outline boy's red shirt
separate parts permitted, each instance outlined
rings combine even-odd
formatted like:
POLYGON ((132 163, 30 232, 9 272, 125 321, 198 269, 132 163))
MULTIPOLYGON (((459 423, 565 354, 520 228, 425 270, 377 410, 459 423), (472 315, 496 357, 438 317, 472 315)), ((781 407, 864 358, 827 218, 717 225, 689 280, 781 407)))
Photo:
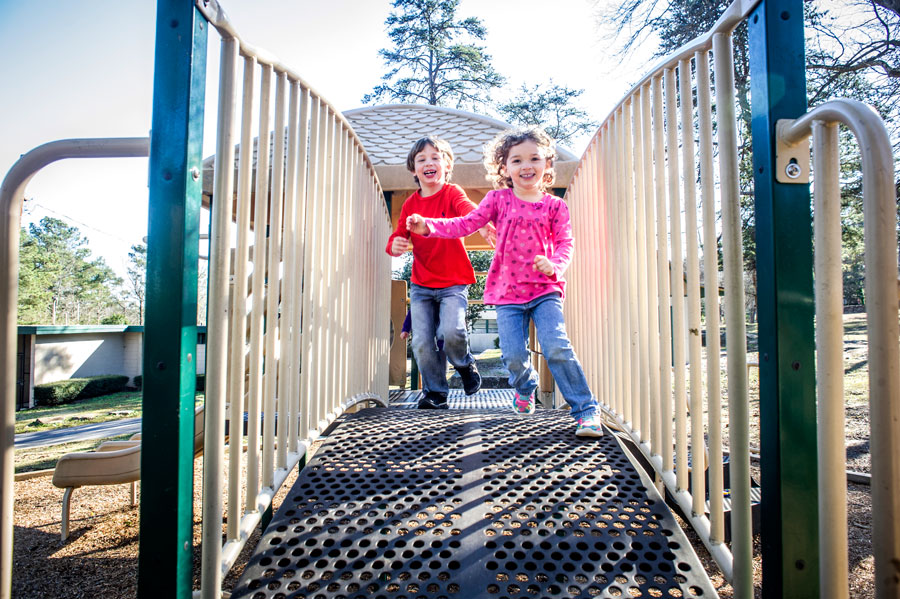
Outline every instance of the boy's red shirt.
POLYGON ((400 236, 409 238, 413 245, 412 283, 429 288, 444 288, 456 285, 468 285, 475 282, 474 272, 464 246, 462 239, 440 239, 430 236, 426 237, 411 233, 406 226, 407 217, 416 213, 428 218, 450 218, 465 215, 475 209, 476 205, 468 199, 462 188, 454 184, 446 184, 434 195, 423 198, 418 191, 411 195, 403 204, 396 229, 387 241, 386 251, 389 255, 394 237, 400 236))

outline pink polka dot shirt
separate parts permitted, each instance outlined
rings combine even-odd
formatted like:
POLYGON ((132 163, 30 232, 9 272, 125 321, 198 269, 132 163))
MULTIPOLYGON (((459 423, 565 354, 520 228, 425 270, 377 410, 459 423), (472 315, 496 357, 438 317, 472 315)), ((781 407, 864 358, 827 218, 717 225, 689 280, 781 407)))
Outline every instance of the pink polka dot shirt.
POLYGON ((431 234, 443 238, 465 237, 493 220, 497 230, 497 240, 494 257, 487 275, 484 297, 485 305, 522 304, 549 293, 558 292, 564 297, 565 285, 563 274, 570 262, 574 247, 568 208, 563 200, 547 193, 538 202, 527 202, 516 197, 511 189, 490 191, 476 209, 465 216, 445 219, 424 219, 431 234), (532 269, 535 255, 545 255, 553 265, 554 273, 551 277, 532 269))

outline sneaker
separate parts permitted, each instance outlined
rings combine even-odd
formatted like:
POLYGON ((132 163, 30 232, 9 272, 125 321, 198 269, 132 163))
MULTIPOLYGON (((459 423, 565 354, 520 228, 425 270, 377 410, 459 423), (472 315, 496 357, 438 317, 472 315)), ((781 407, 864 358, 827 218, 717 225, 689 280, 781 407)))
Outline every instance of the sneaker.
POLYGON ((535 414, 536 406, 534 393, 532 393, 527 397, 523 397, 516 391, 513 404, 513 411, 519 414, 535 414))
POLYGON ((448 409, 449 405, 446 396, 438 392, 428 392, 418 401, 418 409, 448 409))
POLYGON ((595 414, 587 419, 579 419, 578 422, 575 434, 578 437, 603 437, 602 421, 599 414, 595 414))
POLYGON ((467 367, 457 368, 459 374, 463 385, 464 391, 466 395, 473 395, 481 389, 482 379, 478 371, 475 363, 474 362, 467 367))

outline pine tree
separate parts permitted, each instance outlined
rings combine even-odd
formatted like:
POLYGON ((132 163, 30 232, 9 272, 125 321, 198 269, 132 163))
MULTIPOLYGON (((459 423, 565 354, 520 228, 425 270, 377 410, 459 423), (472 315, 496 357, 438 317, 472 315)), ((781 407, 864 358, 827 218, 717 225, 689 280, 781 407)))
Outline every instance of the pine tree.
POLYGON ((423 103, 469 109, 490 104, 489 91, 504 84, 504 78, 495 71, 490 63, 490 57, 476 41, 485 39, 487 32, 479 19, 472 17, 459 20, 456 16, 459 0, 394 0, 392 11, 385 22, 393 48, 378 51, 389 69, 382 77, 383 82, 362 98, 364 103, 373 103, 384 100, 405 103, 423 103))

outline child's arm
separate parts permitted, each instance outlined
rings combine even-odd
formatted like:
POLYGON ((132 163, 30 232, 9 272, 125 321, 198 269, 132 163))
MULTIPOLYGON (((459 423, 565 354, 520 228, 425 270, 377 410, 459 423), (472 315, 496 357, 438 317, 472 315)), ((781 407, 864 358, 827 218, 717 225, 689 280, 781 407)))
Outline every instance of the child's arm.
POLYGON ((551 234, 553 245, 553 252, 552 256, 535 255, 533 269, 549 276, 561 276, 569 266, 574 249, 574 240, 572 235, 570 219, 567 205, 560 200, 555 210, 551 209, 551 234))
POLYGON ((405 205, 401 208, 401 213, 398 219, 396 230, 390 236, 386 247, 386 251, 390 256, 398 257, 410 249, 409 237, 410 233, 407 227, 406 222, 408 214, 405 205))
POLYGON ((487 196, 477 208, 464 216, 452 218, 425 218, 417 214, 410 215, 406 221, 406 228, 413 233, 425 236, 433 235, 439 238, 446 238, 450 239, 464 237, 484 227, 493 217, 493 203, 487 196))
MULTIPOLYGON (((459 193, 450 199, 457 216, 465 216, 477 208, 477 205, 469 199, 463 190, 457 186, 453 186, 459 193)), ((493 249, 496 244, 496 227, 489 221, 486 225, 478 229, 479 233, 488 245, 493 249)))

